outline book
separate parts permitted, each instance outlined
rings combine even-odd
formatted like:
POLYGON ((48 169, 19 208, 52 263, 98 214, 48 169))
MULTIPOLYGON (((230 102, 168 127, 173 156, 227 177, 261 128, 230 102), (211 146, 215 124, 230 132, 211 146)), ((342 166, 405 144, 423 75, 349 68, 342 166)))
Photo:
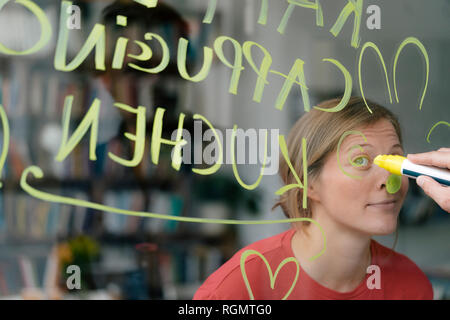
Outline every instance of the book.
POLYGON ((28 256, 21 256, 19 258, 18 256, 19 263, 22 279, 24 286, 24 288, 36 288, 37 286, 36 278, 36 274, 32 264, 28 256))

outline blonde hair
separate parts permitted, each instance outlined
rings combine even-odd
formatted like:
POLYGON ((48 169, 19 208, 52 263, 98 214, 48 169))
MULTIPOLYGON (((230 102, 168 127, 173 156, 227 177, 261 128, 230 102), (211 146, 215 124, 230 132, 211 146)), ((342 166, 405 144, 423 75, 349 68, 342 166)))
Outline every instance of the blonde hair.
MULTIPOLYGON (((400 125, 396 116, 386 108, 368 100, 366 101, 373 113, 370 113, 361 97, 351 97, 344 109, 338 112, 329 112, 313 109, 299 118, 290 131, 286 142, 290 161, 298 177, 303 181, 303 169, 302 138, 306 138, 306 156, 308 181, 312 181, 319 176, 326 158, 336 150, 341 136, 347 131, 353 130, 359 127, 373 124, 380 120, 385 119, 391 122, 398 136, 401 146, 402 140, 400 125)), ((287 218, 313 218, 308 198, 305 210, 303 206, 303 190, 299 188, 293 188, 282 194, 272 208, 281 207, 287 218)), ((279 174, 284 184, 288 185, 297 183, 284 157, 280 154, 279 167, 279 174)), ((339 104, 341 97, 323 102, 317 106, 323 108, 333 108, 339 104)), ((303 225, 310 225, 306 220, 303 225)))

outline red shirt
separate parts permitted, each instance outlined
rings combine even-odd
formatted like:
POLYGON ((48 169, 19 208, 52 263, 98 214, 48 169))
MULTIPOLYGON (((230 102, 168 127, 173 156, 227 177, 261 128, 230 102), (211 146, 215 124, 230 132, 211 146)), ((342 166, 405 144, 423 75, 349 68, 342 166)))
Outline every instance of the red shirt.
POLYGON ((255 254, 247 256, 245 263, 245 271, 248 279, 248 283, 255 299, 265 299, 278 300, 283 298, 294 285, 287 299, 294 300, 308 299, 312 300, 333 299, 339 300, 348 299, 362 299, 366 300, 379 299, 393 300, 398 299, 433 299, 433 292, 431 284, 425 275, 414 262, 404 255, 396 252, 380 244, 372 239, 370 244, 372 260, 370 264, 380 266, 381 289, 368 289, 367 281, 374 273, 368 273, 359 286, 352 291, 343 293, 332 290, 322 285, 310 277, 299 265, 298 280, 294 283, 297 268, 295 262, 288 262, 280 268, 275 279, 275 275, 278 267, 283 260, 289 257, 295 257, 291 247, 291 239, 295 232, 293 228, 277 235, 255 242, 237 252, 233 257, 207 278, 194 295, 194 300, 218 299, 241 300, 247 300, 251 298, 245 283, 240 264, 242 254, 247 250, 255 250, 263 255, 270 266, 274 279, 274 290, 270 286, 270 274, 263 259, 255 254))

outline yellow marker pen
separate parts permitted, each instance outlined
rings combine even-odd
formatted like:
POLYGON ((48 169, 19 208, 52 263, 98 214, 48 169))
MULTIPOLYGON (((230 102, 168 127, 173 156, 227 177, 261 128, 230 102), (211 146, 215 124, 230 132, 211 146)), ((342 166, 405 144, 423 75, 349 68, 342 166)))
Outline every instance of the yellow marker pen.
POLYGON ((445 169, 438 168, 433 166, 428 166, 415 164, 410 161, 406 158, 402 156, 396 155, 378 155, 374 160, 374 164, 394 174, 399 175, 403 175, 407 176, 411 178, 416 178, 422 175, 431 177, 432 178, 441 184, 446 186, 450 186, 450 171, 445 169))

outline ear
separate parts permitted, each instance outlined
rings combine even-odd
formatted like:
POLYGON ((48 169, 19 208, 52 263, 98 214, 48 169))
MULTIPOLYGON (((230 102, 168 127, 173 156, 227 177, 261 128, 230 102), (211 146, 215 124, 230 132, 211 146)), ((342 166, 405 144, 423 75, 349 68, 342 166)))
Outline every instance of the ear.
POLYGON ((320 196, 318 191, 319 189, 318 183, 315 181, 311 181, 308 186, 308 198, 309 198, 314 201, 319 202, 320 202, 320 196))

